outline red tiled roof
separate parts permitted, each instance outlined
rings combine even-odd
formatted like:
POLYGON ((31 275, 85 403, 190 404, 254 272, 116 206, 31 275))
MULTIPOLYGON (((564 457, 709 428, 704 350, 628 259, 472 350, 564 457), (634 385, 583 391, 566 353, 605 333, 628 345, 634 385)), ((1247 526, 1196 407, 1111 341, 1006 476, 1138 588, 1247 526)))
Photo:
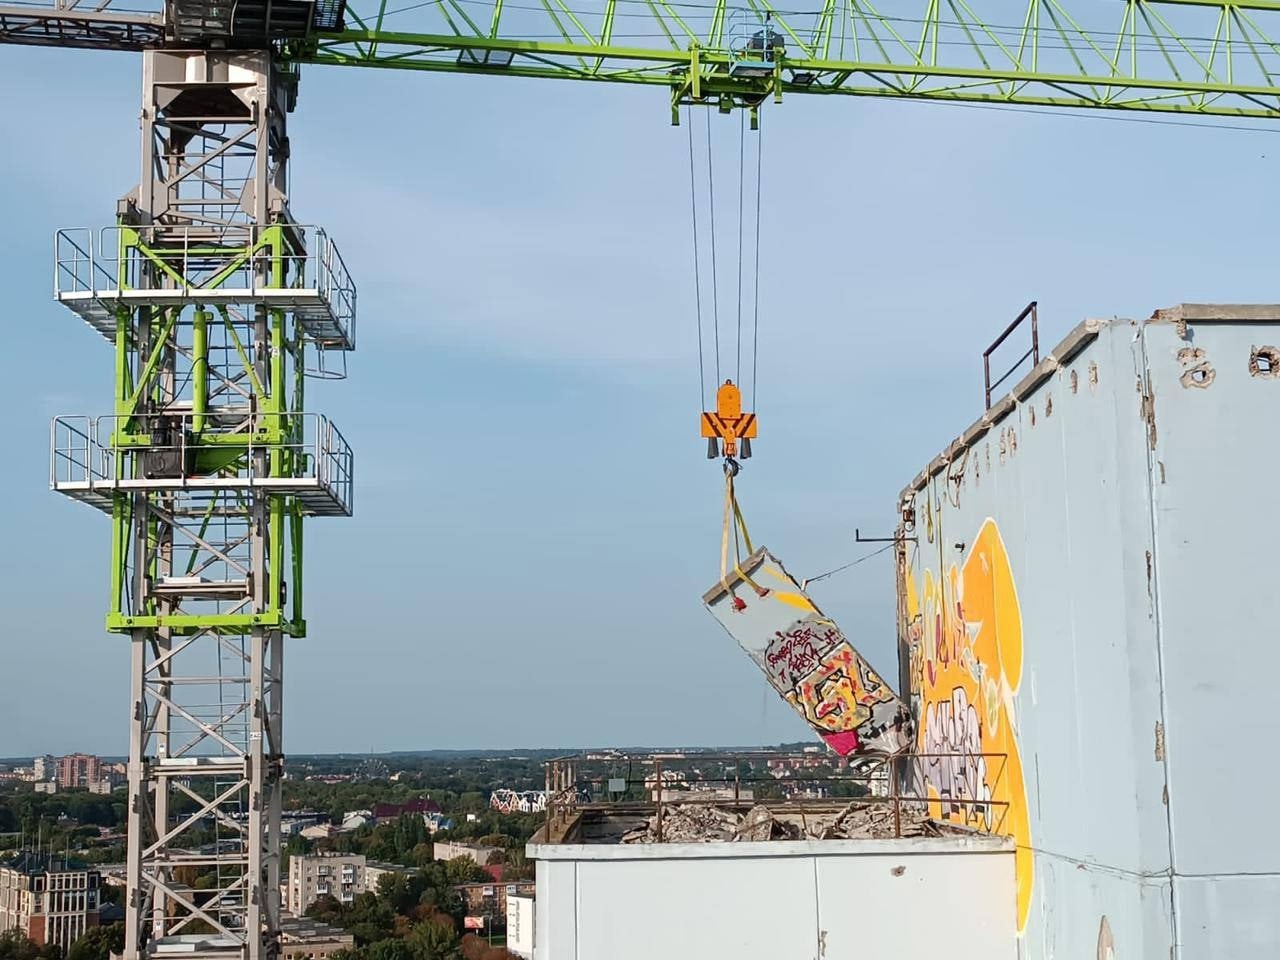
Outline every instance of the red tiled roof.
POLYGON ((373 814, 376 819, 391 819, 407 813, 414 814, 432 814, 441 812, 441 806, 435 801, 426 797, 411 799, 402 804, 382 803, 374 805, 373 814))

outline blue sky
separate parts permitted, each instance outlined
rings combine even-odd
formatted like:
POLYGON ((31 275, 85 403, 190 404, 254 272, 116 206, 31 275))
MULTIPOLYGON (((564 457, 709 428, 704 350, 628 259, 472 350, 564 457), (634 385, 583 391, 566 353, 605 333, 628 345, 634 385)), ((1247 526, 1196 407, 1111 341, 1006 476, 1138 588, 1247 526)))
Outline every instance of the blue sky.
MULTIPOLYGON (((360 284, 359 344, 346 382, 313 384, 308 407, 331 415, 357 449, 357 517, 310 526, 307 589, 311 636, 287 646, 286 741, 292 752, 470 747, 760 743, 807 738, 807 732, 698 603, 717 575, 721 478, 697 436, 698 389, 686 130, 669 127, 666 94, 657 90, 308 68, 292 123, 294 215, 328 227, 360 284)), ((795 97, 765 112, 758 445, 739 487, 752 533, 803 578, 860 556, 853 531, 888 533, 897 491, 981 411, 981 348, 1029 299, 1039 298, 1044 341, 1050 344, 1086 316, 1138 316, 1181 300, 1273 301, 1279 141, 1273 135, 879 101, 795 97)), ((137 176, 139 60, 133 56, 8 48, 0 54, 0 86, 4 91, 0 250, 8 362, 0 390, 11 427, 4 474, 0 755, 125 750, 128 643, 104 632, 110 530, 102 515, 47 491, 48 421, 53 414, 106 412, 112 367, 108 345, 51 300, 51 235, 60 226, 104 225, 137 176)), ((817 585, 814 595, 877 667, 895 678, 892 564, 886 554, 817 585)), ((716 116, 720 213, 732 210, 737 120, 716 116)), ((730 269, 733 220, 722 216, 721 268, 730 269)))

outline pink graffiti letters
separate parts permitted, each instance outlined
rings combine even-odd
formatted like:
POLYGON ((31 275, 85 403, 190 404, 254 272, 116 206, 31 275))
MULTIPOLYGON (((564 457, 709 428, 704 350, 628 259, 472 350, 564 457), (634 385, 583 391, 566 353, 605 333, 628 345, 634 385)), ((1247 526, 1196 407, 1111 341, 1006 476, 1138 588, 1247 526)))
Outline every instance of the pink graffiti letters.
POLYGON ((794 624, 784 632, 777 631, 764 652, 769 678, 776 688, 785 691, 792 689, 798 682, 818 668, 829 651, 844 641, 844 637, 835 626, 823 621, 803 620, 794 624))

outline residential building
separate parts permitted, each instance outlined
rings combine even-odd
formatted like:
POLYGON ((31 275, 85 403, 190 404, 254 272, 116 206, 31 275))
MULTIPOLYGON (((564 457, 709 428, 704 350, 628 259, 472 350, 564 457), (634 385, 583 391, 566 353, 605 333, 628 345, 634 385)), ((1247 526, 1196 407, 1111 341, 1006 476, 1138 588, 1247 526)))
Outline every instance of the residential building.
POLYGON ((438 841, 433 844, 433 860, 449 860, 465 857, 474 861, 477 865, 484 866, 488 864, 491 856, 495 854, 506 854, 502 848, 454 842, 446 842, 438 841))
POLYGON ((34 759, 32 768, 33 774, 33 780, 37 782, 42 782, 55 779, 57 772, 57 761, 52 755, 45 755, 34 759))
POLYGON ((374 817, 372 812, 368 810, 355 810, 346 813, 339 828, 340 832, 347 832, 354 831, 373 824, 374 822, 374 817))
POLYGON ((492 791, 490 798, 490 807, 504 814, 545 812, 548 793, 542 790, 534 790, 518 791, 506 788, 499 788, 492 791))
POLYGON ((384 876, 411 875, 417 872, 415 868, 374 860, 367 860, 364 874, 366 890, 373 892, 377 892, 381 880, 384 876))
POLYGON ((331 896, 343 903, 352 903, 357 895, 366 891, 366 856, 359 854, 319 853, 290 856, 287 892, 287 910, 296 916, 302 916, 308 907, 322 896, 331 896))
POLYGON ((302 918, 287 916, 281 920, 280 939, 280 960, 323 960, 340 951, 354 949, 354 939, 351 933, 318 921, 302 918))
POLYGON ((88 788, 90 793, 102 795, 108 795, 125 784, 123 778, 113 772, 105 771, 99 779, 90 781, 85 784, 88 788))
POLYGON ((457 885, 453 888, 462 899, 466 917, 486 917, 485 928, 494 927, 501 929, 506 925, 509 897, 522 896, 533 897, 537 886, 532 880, 508 883, 473 883, 457 885))
POLYGON ((59 786, 63 788, 86 787, 103 778, 103 765, 101 759, 95 756, 82 754, 73 754, 59 758, 57 766, 57 779, 59 786))
POLYGON ((34 792, 39 793, 53 794, 57 792, 58 784, 56 780, 46 780, 44 781, 36 781, 34 784, 34 792))
POLYGON ((329 825, 330 817, 326 814, 314 811, 288 811, 281 814, 281 833, 284 838, 300 834, 307 828, 318 825, 329 825))
POLYGON ((424 815, 424 821, 429 835, 433 835, 442 830, 451 830, 454 826, 454 822, 452 818, 448 817, 441 813, 429 813, 424 815))
POLYGON ((98 872, 60 859, 24 852, 0 865, 0 930, 18 929, 38 945, 56 944, 66 951, 74 941, 100 922, 100 876, 98 872))

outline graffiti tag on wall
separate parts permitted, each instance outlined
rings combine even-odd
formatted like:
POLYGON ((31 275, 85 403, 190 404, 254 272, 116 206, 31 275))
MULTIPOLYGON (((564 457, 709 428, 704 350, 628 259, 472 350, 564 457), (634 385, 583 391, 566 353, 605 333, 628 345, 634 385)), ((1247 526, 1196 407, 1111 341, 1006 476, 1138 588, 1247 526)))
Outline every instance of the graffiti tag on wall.
POLYGON ((930 816, 1014 837, 1017 845, 1018 927, 1025 930, 1034 879, 1029 814, 1018 744, 1014 700, 1021 683, 1023 645, 1021 613, 1007 552, 995 521, 985 520, 962 565, 951 564, 945 571, 922 568, 918 581, 908 575, 905 583, 912 704, 921 721, 917 736, 916 790, 930 800, 930 816))
POLYGON ((823 615, 772 555, 764 553, 762 562, 748 574, 768 586, 763 596, 750 589, 741 591, 736 604, 730 595, 713 589, 704 599, 710 610, 759 667, 775 690, 798 712, 834 751, 843 756, 858 752, 898 753, 911 745, 914 731, 906 706, 853 647, 836 624, 823 615))

